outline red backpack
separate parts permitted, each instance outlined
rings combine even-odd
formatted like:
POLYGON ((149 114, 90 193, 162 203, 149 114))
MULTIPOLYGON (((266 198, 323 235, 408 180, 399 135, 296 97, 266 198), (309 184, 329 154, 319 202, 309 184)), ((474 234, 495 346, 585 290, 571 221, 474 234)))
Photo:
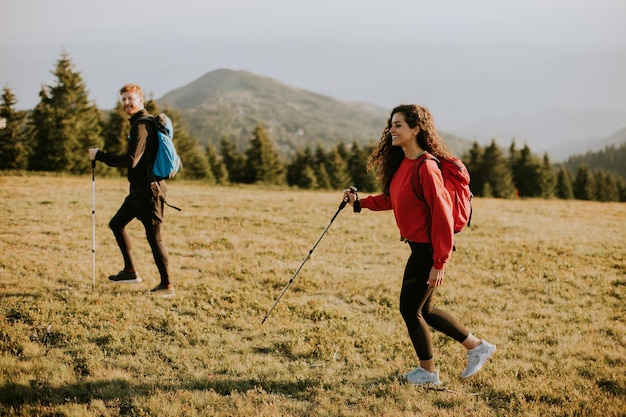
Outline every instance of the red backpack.
POLYGON ((454 157, 448 158, 437 158, 432 155, 427 153, 415 161, 413 170, 414 174, 411 177, 411 184, 415 193, 419 199, 425 201, 423 194, 419 194, 414 183, 413 178, 417 180, 417 184, 420 184, 419 179, 419 171, 422 164, 428 159, 435 160, 441 171, 445 186, 452 198, 453 210, 453 217, 454 233, 460 233, 465 227, 470 225, 472 212, 471 200, 473 196, 469 186, 470 182, 470 176, 466 167, 460 159, 454 157))

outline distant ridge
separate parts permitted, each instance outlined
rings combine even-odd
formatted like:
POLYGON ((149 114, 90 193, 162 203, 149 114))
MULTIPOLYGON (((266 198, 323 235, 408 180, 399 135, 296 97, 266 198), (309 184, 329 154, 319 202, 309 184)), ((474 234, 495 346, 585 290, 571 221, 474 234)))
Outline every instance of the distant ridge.
POLYGON ((626 128, 624 128, 606 138, 592 138, 570 142, 551 147, 545 151, 550 154, 553 161, 556 162, 561 162, 566 160, 567 158, 579 156, 587 153, 600 151, 611 145, 618 146, 626 143, 626 128))
MULTIPOLYGON (((270 78, 239 70, 219 69, 208 73, 188 84, 165 94, 159 101, 181 111, 191 133, 197 136, 202 144, 209 142, 217 146, 223 137, 227 136, 243 150, 246 146, 257 123, 261 123, 268 131, 282 155, 290 155, 296 150, 309 146, 314 149, 318 144, 326 148, 334 147, 338 142, 369 144, 377 142, 384 127, 390 110, 365 103, 342 102, 327 96, 289 86, 270 78)), ((461 154, 471 147, 470 141, 441 133, 454 153, 461 154)))

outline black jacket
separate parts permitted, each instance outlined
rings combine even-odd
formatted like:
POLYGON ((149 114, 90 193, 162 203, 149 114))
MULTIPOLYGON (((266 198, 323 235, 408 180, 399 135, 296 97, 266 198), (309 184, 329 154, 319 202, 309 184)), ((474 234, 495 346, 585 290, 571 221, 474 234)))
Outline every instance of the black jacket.
POLYGON ((128 168, 127 177, 132 189, 147 189, 150 183, 154 181, 152 173, 152 166, 155 159, 158 145, 158 141, 156 129, 152 123, 146 119, 150 114, 144 109, 131 116, 129 120, 131 124, 131 129, 129 137, 127 153, 124 155, 113 155, 99 150, 95 159, 103 162, 107 165, 113 167, 124 167, 128 168))

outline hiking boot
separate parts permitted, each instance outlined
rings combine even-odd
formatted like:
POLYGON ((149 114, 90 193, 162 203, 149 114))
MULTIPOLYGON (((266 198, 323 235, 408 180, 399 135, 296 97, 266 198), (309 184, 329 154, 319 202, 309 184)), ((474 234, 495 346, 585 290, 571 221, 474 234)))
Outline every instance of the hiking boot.
POLYGON ((171 297, 175 295, 175 291, 174 287, 170 284, 166 286, 162 284, 159 284, 159 285, 155 287, 150 290, 150 293, 162 296, 163 297, 171 297))
POLYGON ((468 362, 467 366, 460 376, 462 378, 467 378, 477 373, 482 368, 485 363, 492 355, 496 351, 496 346, 486 342, 487 341, 482 340, 481 344, 475 348, 467 351, 468 358, 468 362))
POLYGON ((420 367, 418 367, 403 376, 403 379, 412 384, 419 385, 441 385, 441 382, 439 378, 438 371, 431 373, 420 367))
POLYGON ((130 273, 123 270, 115 275, 109 276, 109 280, 113 282, 119 283, 134 284, 142 282, 141 277, 135 272, 130 273))

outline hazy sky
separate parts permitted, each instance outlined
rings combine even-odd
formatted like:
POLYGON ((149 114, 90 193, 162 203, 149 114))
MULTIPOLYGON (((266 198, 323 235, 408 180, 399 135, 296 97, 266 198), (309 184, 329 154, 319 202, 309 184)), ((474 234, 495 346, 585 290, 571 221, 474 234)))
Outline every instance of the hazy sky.
POLYGON ((457 126, 488 117, 502 117, 516 113, 541 112, 543 108, 582 107, 619 112, 619 121, 606 127, 608 131, 626 124, 626 0, 304 0, 4 0, 0 0, 0 87, 8 86, 18 99, 17 109, 31 109, 38 103, 41 86, 56 83, 52 72, 64 50, 82 76, 92 100, 103 109, 115 106, 119 86, 131 81, 141 84, 155 99, 218 68, 244 70, 276 79, 282 83, 348 101, 364 101, 387 107, 406 101, 418 101, 434 110, 444 126, 457 126))
POLYGON ((505 41, 561 42, 581 41, 626 42, 626 0, 433 0, 429 1, 409 0, 205 0, 132 0, 110 0, 102 1, 80 0, 0 0, 0 36, 3 42, 55 43, 82 40, 126 40, 175 36, 183 38, 237 40, 244 41, 288 38, 295 39, 370 40, 389 39, 404 36, 433 41, 471 41, 482 42, 505 41))

